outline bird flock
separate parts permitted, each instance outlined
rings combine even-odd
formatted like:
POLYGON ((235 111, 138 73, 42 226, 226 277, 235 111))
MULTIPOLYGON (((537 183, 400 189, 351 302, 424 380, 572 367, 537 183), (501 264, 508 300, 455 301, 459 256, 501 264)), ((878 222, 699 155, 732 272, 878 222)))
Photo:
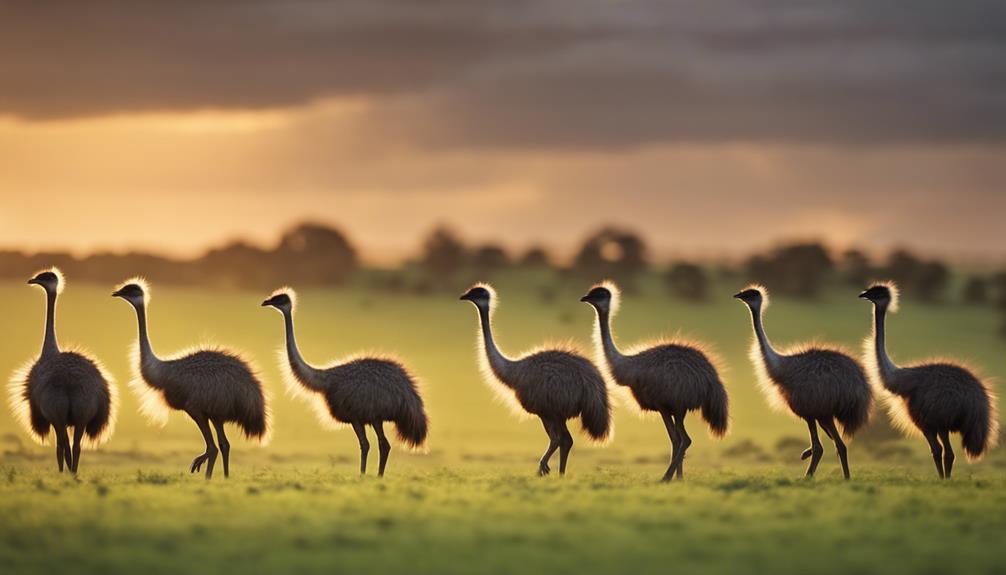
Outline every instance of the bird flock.
MULTIPOLYGON (((613 437, 611 391, 625 388, 641 411, 660 413, 671 445, 671 457, 662 481, 680 480, 691 441, 684 422, 689 413, 697 412, 713 437, 722 438, 729 429, 729 398, 718 360, 699 342, 663 339, 625 349, 617 346, 611 324, 619 308, 620 294, 616 285, 608 280, 594 286, 580 299, 595 311, 593 360, 572 346, 549 345, 512 358, 496 345, 492 322, 498 298, 489 284, 476 284, 459 298, 474 305, 478 313, 478 356, 484 381, 517 411, 540 418, 549 443, 538 463, 538 475, 549 475, 554 454, 558 451, 558 473, 565 474, 574 441, 567 422, 576 418, 588 440, 603 443, 613 437)), ((754 335, 750 354, 759 385, 773 407, 793 414, 807 424, 810 444, 800 457, 810 460, 805 475, 813 478, 824 452, 818 429, 834 444, 845 479, 851 478, 846 441, 868 424, 876 398, 884 402, 894 424, 908 435, 918 434, 927 440, 939 478, 950 479, 955 459, 949 435, 958 433, 967 459, 977 460, 994 447, 999 434, 996 398, 988 382, 958 363, 944 359, 899 367, 886 353, 886 317, 897 310, 899 294, 893 282, 875 283, 858 296, 873 303, 872 332, 859 359, 839 348, 815 343, 777 351, 768 338, 762 318, 769 302, 767 289, 753 284, 735 295, 750 311, 754 335)), ((155 353, 148 334, 149 285, 138 277, 120 284, 111 295, 127 302, 135 312, 139 334, 133 360, 135 376, 130 384, 149 420, 163 424, 171 410, 185 412, 200 430, 206 449, 192 460, 189 471, 212 477, 219 457, 225 477, 230 475, 230 445, 224 427, 233 423, 248 439, 267 443, 272 427, 268 394, 252 365, 236 352, 223 348, 197 347, 166 358, 155 353)), ((288 390, 312 406, 323 425, 349 424, 359 438, 361 474, 365 474, 370 446, 366 428, 372 428, 379 449, 378 475, 384 475, 392 447, 383 425, 393 424, 398 441, 410 448, 424 447, 430 426, 418 380, 399 360, 384 356, 355 356, 320 367, 308 363, 299 350, 294 329, 296 294, 292 288, 281 288, 261 303, 282 314, 285 344, 280 360, 288 390)), ((118 402, 117 385, 98 360, 79 348, 62 349, 55 329, 56 305, 66 279, 54 267, 35 274, 27 283, 41 287, 47 295, 44 334, 40 353, 13 374, 9 385, 11 410, 33 439, 46 444, 53 433, 58 471, 78 472, 82 445, 98 448, 114 434, 118 402)))

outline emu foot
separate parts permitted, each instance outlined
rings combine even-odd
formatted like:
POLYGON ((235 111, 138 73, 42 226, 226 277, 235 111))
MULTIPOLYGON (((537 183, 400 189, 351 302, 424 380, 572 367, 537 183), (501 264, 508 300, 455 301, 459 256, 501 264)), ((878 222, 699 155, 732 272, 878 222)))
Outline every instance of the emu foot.
POLYGON ((209 456, 206 452, 193 459, 190 470, 190 473, 194 473, 199 472, 204 462, 208 460, 209 456))
POLYGON ((801 455, 801 460, 805 460, 810 457, 813 453, 813 448, 811 447, 805 450, 801 455))
POLYGON ((545 476, 549 474, 551 470, 547 463, 541 462, 539 466, 538 472, 538 476, 545 476))

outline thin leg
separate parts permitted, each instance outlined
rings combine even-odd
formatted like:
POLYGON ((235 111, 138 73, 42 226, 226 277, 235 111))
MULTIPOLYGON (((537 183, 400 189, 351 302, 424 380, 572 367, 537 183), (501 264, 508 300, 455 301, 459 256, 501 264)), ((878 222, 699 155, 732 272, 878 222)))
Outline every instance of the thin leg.
POLYGON ((811 461, 806 472, 805 477, 809 478, 814 476, 817 467, 823 455, 823 447, 820 442, 818 435, 817 424, 813 419, 807 419, 811 442, 811 461))
POLYGON ((676 475, 679 480, 683 478, 683 462, 686 456, 686 453, 692 442, 686 431, 684 423, 685 419, 685 413, 683 412, 675 415, 675 421, 677 424, 677 430, 679 438, 679 445, 677 457, 676 475))
POLYGON ((83 425, 78 425, 74 427, 74 432, 72 450, 72 462, 70 471, 75 474, 77 473, 81 451, 81 442, 85 429, 83 425))
POLYGON ((843 469, 844 476, 846 480, 850 479, 850 474, 847 453, 847 448, 842 438, 835 425, 834 420, 829 418, 825 420, 820 420, 819 423, 834 443, 843 469))
POLYGON ((949 435, 949 431, 944 430, 939 433, 939 437, 942 443, 944 451, 943 456, 943 461, 945 476, 946 479, 950 479, 955 458, 949 435))
POLYGON ((937 439, 937 434, 927 431, 923 433, 930 446, 931 451, 938 474, 941 479, 945 478, 943 462, 943 451, 937 439))
POLYGON ((672 444, 672 452, 669 465, 662 479, 665 482, 671 481, 675 472, 675 464, 679 447, 679 438, 677 429, 673 417, 670 413, 660 412, 669 437, 672 444))
POLYGON ((216 433, 222 461, 225 479, 229 477, 229 461, 230 445, 225 433, 224 423, 214 419, 213 423, 216 433))
POLYGON ((193 461, 190 470, 191 474, 199 471, 204 462, 206 465, 205 475, 206 479, 211 479, 214 467, 218 453, 218 449, 214 443, 209 421, 205 416, 189 413, 190 417, 194 420, 203 436, 206 446, 205 452, 196 457, 193 461))
POLYGON ((56 441, 56 454, 59 472, 62 473, 64 470, 64 460, 67 467, 71 467, 72 461, 70 454, 69 441, 66 428, 61 428, 53 425, 56 441))
POLYGON ((353 423, 352 426, 358 438, 359 442, 361 456, 360 471, 360 475, 365 475, 366 471, 367 459, 370 447, 369 441, 367 439, 364 425, 359 423, 353 423))
POLYGON ((565 421, 559 421, 556 427, 559 442, 560 462, 560 475, 564 475, 566 471, 566 467, 569 454, 573 446, 573 439, 568 429, 565 421))
POLYGON ((543 476, 548 475, 550 471, 549 461, 552 456, 559 446, 559 440, 556 431, 556 426, 552 423, 542 418, 543 426, 549 438, 549 445, 539 462, 538 476, 543 476))
POLYGON ((383 422, 377 422, 373 427, 378 438, 379 450, 379 477, 383 477, 388 459, 391 451, 391 445, 385 435, 383 428, 383 422))

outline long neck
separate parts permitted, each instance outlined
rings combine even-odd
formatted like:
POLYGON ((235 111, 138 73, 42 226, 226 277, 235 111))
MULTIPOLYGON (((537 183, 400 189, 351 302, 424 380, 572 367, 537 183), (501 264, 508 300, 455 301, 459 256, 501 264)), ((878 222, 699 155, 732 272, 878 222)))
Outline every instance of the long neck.
POLYGON ((614 343, 610 325, 610 311, 606 309, 596 309, 597 328, 595 332, 599 339, 600 346, 609 365, 613 366, 622 360, 623 356, 619 351, 614 343))
POLYGON ((60 351, 58 345, 55 330, 55 311, 57 296, 56 290, 46 290, 47 301, 45 327, 43 343, 41 355, 46 356, 56 354, 60 351))
POLYGON ((875 306, 874 311, 874 336, 875 352, 878 369, 882 379, 886 380, 896 372, 898 368, 891 360, 887 353, 886 346, 886 316, 887 310, 886 306, 875 306))
POLYGON ((145 304, 142 303, 135 306, 138 324, 138 333, 140 357, 141 367, 152 365, 159 363, 160 361, 154 353, 148 336, 147 319, 145 304))
POLYGON ((479 312, 481 327, 484 352, 490 368, 498 379, 509 386, 508 377, 513 361, 508 358, 500 351, 495 342, 492 332, 490 310, 479 305, 479 312))
POLYGON ((752 318, 753 326, 761 353, 767 367, 771 369, 778 367, 781 357, 773 348, 765 332, 762 320, 762 311, 760 306, 750 308, 752 318))
POLYGON ((302 384, 310 389, 319 390, 323 388, 318 382, 317 374, 317 370, 311 366, 305 361, 300 352, 296 341, 292 310, 282 310, 285 324, 286 348, 290 369, 297 380, 302 384))

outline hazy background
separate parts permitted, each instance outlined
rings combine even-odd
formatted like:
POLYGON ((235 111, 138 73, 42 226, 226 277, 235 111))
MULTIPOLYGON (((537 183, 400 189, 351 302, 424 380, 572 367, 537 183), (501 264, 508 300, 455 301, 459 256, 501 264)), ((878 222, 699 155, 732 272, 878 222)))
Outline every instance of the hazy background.
POLYGON ((0 10, 0 245, 31 250, 144 250, 188 257, 241 236, 262 247, 276 243, 283 231, 304 218, 336 226, 354 239, 363 261, 392 265, 417 254, 422 236, 441 223, 469 240, 522 249, 538 243, 569 259, 586 236, 606 223, 622 225, 646 236, 654 256, 738 257, 788 238, 816 238, 841 249, 855 245, 878 255, 897 246, 964 261, 1003 262, 1006 165, 1006 6, 997 1, 740 1, 698 2, 577 0, 381 2, 2 2, 0 10))

